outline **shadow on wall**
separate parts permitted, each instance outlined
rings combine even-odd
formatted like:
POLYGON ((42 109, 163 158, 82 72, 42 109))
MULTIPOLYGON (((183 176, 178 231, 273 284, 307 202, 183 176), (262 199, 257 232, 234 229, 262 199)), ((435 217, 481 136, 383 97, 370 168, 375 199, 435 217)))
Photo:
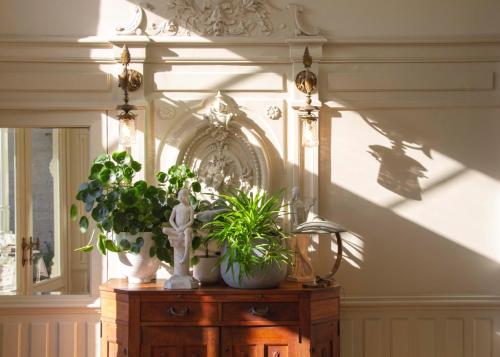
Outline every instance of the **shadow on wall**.
POLYGON ((420 201, 422 192, 419 180, 426 177, 425 174, 426 168, 416 160, 406 154, 406 150, 412 149, 421 151, 431 158, 431 153, 428 146, 409 143, 391 128, 372 118, 362 117, 364 121, 380 134, 385 136, 391 143, 391 147, 379 145, 369 145, 369 152, 380 164, 377 182, 382 186, 391 191, 401 196, 406 198, 420 201))
MULTIPOLYGON (((426 226, 404 217, 394 210, 398 205, 407 204, 409 200, 424 199, 421 203, 416 202, 409 205, 425 207, 426 195, 439 187, 448 190, 447 185, 463 175, 464 171, 475 170, 482 176, 487 175, 489 180, 497 181, 500 170, 493 167, 493 163, 500 162, 500 146, 493 136, 500 131, 500 122, 486 117, 481 119, 481 126, 477 121, 478 112, 470 110, 456 115, 438 110, 432 110, 403 116, 403 111, 376 111, 359 113, 367 124, 385 136, 394 145, 390 148, 378 145, 368 145, 366 149, 367 155, 374 155, 381 164, 377 180, 380 185, 403 198, 397 204, 382 206, 333 183, 331 164, 336 166, 336 154, 332 147, 331 120, 323 121, 320 154, 321 165, 320 184, 322 195, 332 199, 320 201, 320 212, 328 212, 328 217, 361 235, 361 247, 350 248, 347 243, 344 263, 337 276, 350 296, 368 291, 374 295, 423 294, 499 294, 500 283, 484 277, 494 277, 500 273, 500 266, 496 260, 467 246, 467 241, 476 241, 476 247, 483 241, 494 240, 491 231, 488 237, 471 216, 469 221, 462 219, 464 214, 454 217, 456 210, 465 212, 476 202, 464 191, 460 207, 456 207, 456 195, 453 201, 439 203, 445 210, 426 213, 436 218, 426 226), (423 178, 424 166, 404 153, 404 146, 424 153, 426 158, 431 158, 431 148, 466 167, 420 189, 417 178, 423 178), (462 237, 443 235, 434 228, 441 219, 441 223, 455 233, 462 227, 468 230, 462 237), (348 262, 353 259, 352 252, 362 251, 361 259, 354 259, 355 265, 348 262)), ((330 242, 320 240, 315 253, 322 262, 334 260, 330 242)), ((334 120, 351 120, 347 118, 334 118, 330 109, 323 118, 334 120)), ((482 200, 487 194, 483 189, 475 200, 482 200)), ((351 170, 351 167, 336 167, 332 170, 351 170)), ((476 212, 480 218, 486 212, 476 212)), ((414 215, 421 213, 417 207, 414 215)))

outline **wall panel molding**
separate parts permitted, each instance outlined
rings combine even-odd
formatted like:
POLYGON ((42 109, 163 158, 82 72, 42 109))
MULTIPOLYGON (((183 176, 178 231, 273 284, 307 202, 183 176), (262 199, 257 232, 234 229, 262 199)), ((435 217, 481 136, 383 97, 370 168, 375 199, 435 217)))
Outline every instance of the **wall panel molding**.
POLYGON ((397 308, 401 307, 422 308, 455 308, 459 307, 476 308, 500 308, 500 296, 494 295, 451 295, 449 296, 369 296, 347 297, 343 297, 341 301, 341 307, 344 309, 369 308, 397 308))
POLYGON ((234 73, 226 72, 204 72, 200 73, 194 72, 158 72, 154 74, 155 89, 158 91, 213 91, 221 90, 228 91, 281 91, 285 90, 285 79, 283 75, 278 73, 266 73, 238 72, 234 73))
POLYGON ((494 71, 434 71, 414 69, 410 71, 386 71, 388 70, 376 71, 338 72, 328 74, 328 90, 332 92, 343 91, 347 91, 351 92, 356 91, 463 91, 490 91, 494 89, 494 71))
POLYGON ((390 356, 399 357, 493 357, 500 356, 500 298, 495 296, 409 297, 357 297, 359 298, 347 297, 342 300, 341 313, 341 339, 342 357, 390 356))
POLYGON ((47 73, 35 72, 0 72, 0 91, 33 91, 42 92, 51 91, 49 92, 57 91, 64 92, 68 91, 87 92, 106 92, 111 90, 111 75, 104 73, 69 73, 51 72, 47 73))
POLYGON ((23 309, 12 309, 13 314, 5 315, 0 310, 0 357, 99 357, 99 312, 93 308, 83 311, 79 309, 68 310, 52 309, 52 314, 48 315, 34 311, 29 311, 25 313, 19 313, 23 309))

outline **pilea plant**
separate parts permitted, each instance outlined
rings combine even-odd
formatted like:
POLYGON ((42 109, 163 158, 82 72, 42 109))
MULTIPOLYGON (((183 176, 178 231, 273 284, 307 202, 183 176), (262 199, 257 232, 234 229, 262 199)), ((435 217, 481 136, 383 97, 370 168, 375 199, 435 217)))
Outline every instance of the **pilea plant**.
MULTIPOLYGON (((167 194, 164 190, 148 184, 144 181, 133 182, 134 175, 141 170, 141 164, 133 159, 129 153, 124 152, 116 152, 111 155, 105 154, 98 156, 93 162, 90 170, 89 181, 81 185, 77 194, 76 199, 84 203, 85 214, 80 217, 79 221, 80 231, 85 234, 89 227, 89 220, 88 215, 95 221, 99 233, 94 244, 94 233, 87 245, 77 250, 84 251, 91 251, 95 244, 100 252, 105 255, 107 251, 117 252, 129 251, 137 254, 145 242, 141 236, 131 243, 126 240, 116 242, 104 233, 117 233, 126 232, 133 235, 142 232, 152 232, 154 237, 164 235, 161 231, 161 225, 165 220, 167 194)), ((71 216, 75 221, 78 217, 78 206, 74 203, 71 208, 71 216)), ((152 249, 149 255, 153 256, 162 249, 152 249)))

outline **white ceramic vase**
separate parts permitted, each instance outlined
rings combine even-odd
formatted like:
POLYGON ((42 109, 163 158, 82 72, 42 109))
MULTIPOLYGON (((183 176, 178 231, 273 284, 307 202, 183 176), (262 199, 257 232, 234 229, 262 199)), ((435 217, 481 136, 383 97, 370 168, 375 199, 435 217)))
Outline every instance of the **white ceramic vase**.
POLYGON ((144 244, 139 253, 123 252, 118 254, 119 259, 123 266, 124 272, 128 279, 128 284, 135 284, 151 282, 155 277, 156 272, 160 265, 160 260, 155 256, 150 258, 150 250, 154 243, 151 232, 144 232, 133 235, 123 232, 116 235, 116 243, 124 239, 129 241, 131 244, 135 242, 139 236, 144 239, 144 244))
POLYGON ((193 275, 200 283, 205 284, 213 284, 218 282, 221 277, 220 273, 220 269, 217 263, 219 256, 198 256, 199 261, 193 268, 193 275))

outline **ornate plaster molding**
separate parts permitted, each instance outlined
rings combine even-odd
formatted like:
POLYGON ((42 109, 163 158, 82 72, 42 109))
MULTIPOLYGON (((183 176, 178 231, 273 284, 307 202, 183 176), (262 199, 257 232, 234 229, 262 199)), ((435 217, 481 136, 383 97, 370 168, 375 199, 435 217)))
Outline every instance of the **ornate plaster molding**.
POLYGON ((121 35, 146 34, 152 36, 162 35, 167 36, 190 36, 195 35, 209 37, 236 36, 258 37, 269 36, 315 36, 319 34, 319 29, 303 24, 302 17, 305 7, 294 4, 284 4, 280 7, 276 7, 268 0, 151 0, 147 3, 142 3, 138 6, 134 6, 134 15, 127 25, 116 28, 116 33, 121 35))
POLYGON ((235 188, 243 190, 249 190, 255 186, 263 186, 262 170, 265 165, 259 158, 257 151, 264 148, 256 148, 246 136, 242 129, 244 127, 243 120, 246 115, 231 98, 218 92, 211 102, 207 111, 202 115, 204 123, 182 151, 181 162, 188 165, 200 178, 203 188, 203 192, 218 193, 224 192, 235 188))
POLYGON ((144 11, 142 7, 136 5, 133 8, 133 15, 131 19, 128 24, 124 26, 120 26, 115 29, 117 34, 122 35, 141 35, 143 31, 140 27, 143 21, 144 11))
POLYGON ((320 30, 316 27, 307 25, 303 23, 302 15, 304 11, 304 7, 300 5, 294 4, 290 4, 286 7, 291 10, 292 10, 295 27, 295 36, 317 36, 320 34, 320 30))

